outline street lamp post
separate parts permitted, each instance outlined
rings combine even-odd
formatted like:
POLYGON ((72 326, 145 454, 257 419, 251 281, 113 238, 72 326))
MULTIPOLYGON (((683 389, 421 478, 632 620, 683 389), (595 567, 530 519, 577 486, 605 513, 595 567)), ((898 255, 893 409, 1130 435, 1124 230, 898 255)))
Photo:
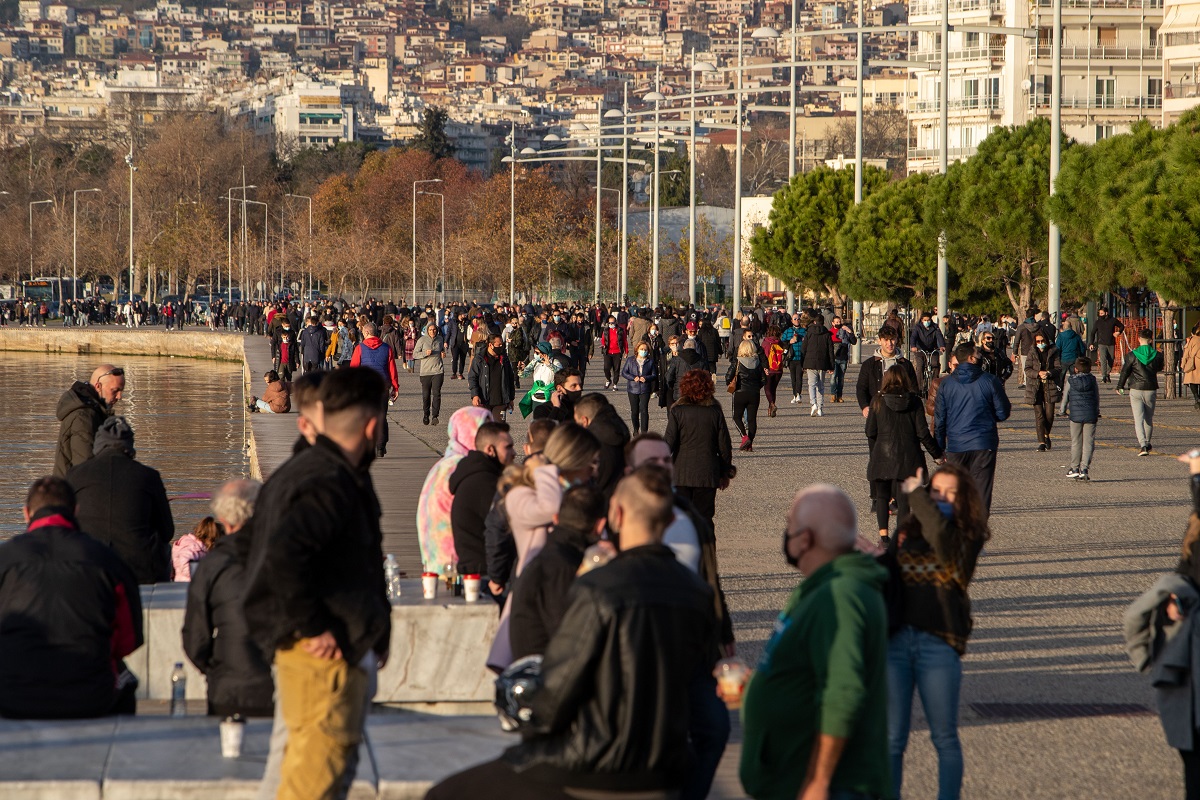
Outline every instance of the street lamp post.
POLYGON ((35 278, 34 271, 34 238, 33 215, 33 207, 37 205, 48 204, 54 204, 52 198, 47 200, 33 201, 29 202, 29 227, 30 249, 30 261, 29 263, 30 277, 31 282, 35 278))
POLYGON ((95 188, 80 190, 74 190, 73 195, 73 234, 72 241, 73 245, 72 296, 72 301, 77 301, 77 199, 79 193, 98 193, 101 189, 95 188))
POLYGON ((660 122, 660 102, 666 98, 660 91, 660 81, 659 68, 656 67, 655 90, 643 96, 643 101, 650 101, 654 102, 653 145, 653 167, 651 189, 651 255, 652 267, 650 301, 651 307, 657 307, 659 298, 659 229, 660 157, 660 143, 661 139, 660 122))
POLYGON ((286 197, 306 200, 308 204, 308 260, 306 302, 311 299, 312 289, 312 270, 311 266, 312 260, 312 200, 311 196, 307 196, 295 194, 288 194, 284 196, 286 197))
POLYGON ((446 300, 445 271, 445 223, 444 200, 444 194, 440 193, 420 191, 420 194, 438 197, 440 202, 441 220, 441 301, 444 307, 446 300))
POLYGON ((511 124, 510 134, 508 138, 510 149, 510 271, 509 304, 515 304, 515 184, 516 154, 515 120, 511 124))
MULTIPOLYGON (((264 207, 264 229, 263 236, 264 258, 264 280, 267 276, 267 267, 269 263, 268 238, 268 204, 261 201, 255 201, 243 200, 243 207, 248 204, 261 205, 264 207)), ((242 274, 243 294, 245 290, 244 286, 245 282, 245 267, 243 263, 242 274)))
POLYGON ((738 29, 738 55, 736 85, 736 125, 735 148, 736 152, 735 173, 734 243, 732 287, 733 291, 732 308, 732 318, 736 320, 740 315, 742 281, 741 266, 742 232, 742 170, 743 124, 742 114, 743 102, 742 92, 743 84, 743 58, 744 24, 739 20, 738 29))
MULTIPOLYGON (((1062 0, 1053 0, 1054 25, 1053 23, 1052 65, 1053 72, 1051 122, 1050 180, 1049 194, 1054 196, 1056 179, 1059 171, 1061 154, 1061 116, 1062 0)), ((1060 291, 1060 254, 1061 238, 1058 226, 1052 219, 1049 224, 1048 261, 1048 308, 1047 313, 1051 315, 1054 325, 1058 326, 1061 302, 1060 291)))
POLYGON ((417 248, 416 239, 416 198, 418 193, 425 193, 417 190, 418 184, 433 183, 441 183, 443 179, 427 179, 413 182, 412 211, 412 281, 413 303, 416 304, 416 295, 417 291, 416 284, 416 252, 417 248))
POLYGON ((133 304, 134 282, 134 265, 135 261, 134 246, 134 173, 138 170, 134 164, 134 143, 133 132, 131 128, 129 151, 125 158, 129 171, 129 222, 128 265, 129 269, 128 290, 129 303, 133 304))
POLYGON ((248 185, 244 183, 240 186, 230 187, 226 195, 223 199, 227 199, 227 269, 228 273, 227 290, 227 303, 232 305, 233 274, 232 269, 232 218, 231 214, 232 204, 232 193, 239 190, 243 195, 239 202, 243 204, 243 218, 244 216, 244 204, 247 190, 257 188, 257 185, 248 185))

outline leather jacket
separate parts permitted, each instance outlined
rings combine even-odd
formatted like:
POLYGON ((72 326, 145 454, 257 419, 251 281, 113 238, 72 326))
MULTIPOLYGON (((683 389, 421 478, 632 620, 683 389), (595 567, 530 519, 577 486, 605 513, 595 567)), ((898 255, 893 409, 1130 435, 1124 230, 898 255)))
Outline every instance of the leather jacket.
POLYGON ((688 695, 690 683, 711 671, 716 635, 713 592, 703 580, 676 560, 674 553, 665 545, 647 545, 623 551, 603 568, 577 578, 572 588, 572 601, 544 654, 541 686, 530 698, 535 735, 505 752, 503 759, 515 770, 537 780, 562 786, 612 791, 646 791, 679 788, 688 769, 688 695))

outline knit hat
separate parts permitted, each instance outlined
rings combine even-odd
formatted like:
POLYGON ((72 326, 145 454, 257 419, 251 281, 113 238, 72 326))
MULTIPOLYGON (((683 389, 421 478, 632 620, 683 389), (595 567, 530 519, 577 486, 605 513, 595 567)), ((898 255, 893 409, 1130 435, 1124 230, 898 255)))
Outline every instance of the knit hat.
POLYGON ((106 449, 116 447, 124 450, 132 457, 136 455, 134 447, 134 433, 124 416, 113 416, 105 419, 96 433, 94 439, 93 454, 98 454, 106 449))

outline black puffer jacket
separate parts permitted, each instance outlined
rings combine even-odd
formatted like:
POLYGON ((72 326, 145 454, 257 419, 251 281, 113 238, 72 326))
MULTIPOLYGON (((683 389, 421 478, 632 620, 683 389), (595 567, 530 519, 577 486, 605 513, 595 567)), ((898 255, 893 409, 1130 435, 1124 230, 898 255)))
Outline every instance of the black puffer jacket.
POLYGON ((918 470, 926 470, 926 462, 921 450, 922 446, 936 459, 944 455, 928 428, 921 400, 914 394, 906 392, 902 394, 882 394, 872 403, 866 422, 866 434, 869 444, 868 480, 901 480, 916 475, 918 470))
POLYGON ((679 788, 689 767, 688 738, 688 688, 696 677, 710 671, 715 627, 711 589, 661 544, 625 550, 604 567, 577 578, 572 587, 569 606, 543 657, 543 686, 530 698, 537 734, 505 752, 503 758, 518 772, 563 786, 612 791, 643 791, 679 788))
POLYGON ((89 460, 72 468, 67 475, 67 480, 75 488, 80 526, 89 535, 112 548, 129 567, 140 584, 151 584, 170 580, 170 548, 174 533, 174 524, 164 485, 158 471, 138 462, 122 448, 114 446, 106 448, 89 460))
POLYGON ((694 349, 681 349, 678 355, 671 358, 667 363, 664 375, 664 392, 660 399, 660 405, 670 405, 679 399, 679 385, 681 380, 686 373, 694 369, 705 369, 706 365, 694 349))
POLYGON ((664 438, 672 453, 675 466, 675 485, 692 488, 717 488, 722 480, 732 476, 732 454, 729 430, 720 403, 714 399, 704 406, 681 401, 670 407, 664 438))
POLYGON ((605 405, 590 422, 588 429, 600 442, 601 446, 596 486, 609 498, 625 471, 624 448, 631 438, 627 425, 611 405, 605 405))
POLYGON ((451 512, 452 533, 458 561, 458 573, 464 575, 486 575, 485 540, 485 521, 495 496, 497 482, 504 468, 498 460, 478 450, 473 450, 462 459, 450 477, 448 485, 453 497, 451 512))
POLYGON ((115 680, 117 661, 143 644, 143 619, 138 585, 127 567, 109 548, 80 532, 66 509, 43 508, 30 520, 29 531, 0 546, 0 716, 43 719, 97 717, 110 713, 117 698, 115 680))
POLYGON ((94 388, 88 383, 77 381, 60 397, 56 410, 56 418, 61 421, 53 475, 64 478, 71 468, 92 458, 95 433, 110 412, 94 388))
POLYGON ((549 641, 557 630, 568 607, 568 593, 584 556, 584 551, 590 544, 588 533, 555 526, 550 532, 548 544, 525 567, 512 593, 509 631, 514 660, 530 655, 544 653, 549 641))
POLYGON ((269 717, 273 715, 273 685, 269 658, 251 638, 242 608, 245 586, 245 569, 237 554, 239 537, 251 535, 244 530, 220 539, 195 567, 188 589, 187 605, 182 632, 184 649, 189 659, 208 679, 208 715, 223 716, 238 714, 247 717, 269 717))
POLYGON ((1164 361, 1162 353, 1147 345, 1142 345, 1126 354, 1119 375, 1117 389, 1121 390, 1127 388, 1131 390, 1157 390, 1159 387, 1157 375, 1163 368, 1164 361))
POLYGON ((808 370, 832 371, 834 367, 834 358, 832 334, 824 325, 814 325, 808 327, 802 342, 801 351, 803 369, 808 370))
POLYGON ((266 653, 278 647, 331 630, 347 662, 357 664, 370 649, 381 655, 388 650, 391 628, 391 606, 386 594, 380 524, 381 509, 365 462, 355 469, 346 460, 338 445, 321 435, 313 446, 301 450, 272 474, 259 495, 253 519, 254 534, 249 543, 244 610, 251 634, 266 653))

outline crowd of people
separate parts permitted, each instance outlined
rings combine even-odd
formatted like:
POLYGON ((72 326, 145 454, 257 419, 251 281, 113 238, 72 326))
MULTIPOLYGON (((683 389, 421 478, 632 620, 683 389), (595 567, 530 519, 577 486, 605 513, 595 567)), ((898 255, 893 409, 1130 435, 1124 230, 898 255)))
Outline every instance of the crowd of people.
MULTIPOLYGON (((133 430, 115 411, 125 391, 125 371, 107 363, 63 393, 54 475, 35 482, 24 503, 28 531, 0 548, 0 712, 3 716, 49 718, 134 713, 137 679, 122 661, 143 642, 138 584, 189 581, 183 640, 189 659, 207 676, 209 714, 275 717, 261 798, 345 797, 354 775, 375 673, 388 663, 392 621, 382 553, 381 510, 369 467, 388 452, 388 407, 399 399, 401 372, 419 377, 423 424, 441 425, 444 378, 466 381, 467 404, 448 413, 446 454, 429 471, 417 502, 416 525, 424 571, 478 581, 501 621, 485 661, 497 674, 500 721, 521 736, 501 757, 448 777, 428 792, 434 800, 487 792, 500 797, 689 800, 707 797, 730 735, 728 703, 742 706, 741 783, 752 798, 898 798, 915 696, 919 696, 937 755, 938 798, 959 798, 965 769, 957 729, 962 662, 973 627, 969 590, 989 529, 999 424, 1012 414, 1005 383, 1015 374, 1035 417, 1039 451, 1049 450, 1055 416, 1068 417, 1072 442, 1070 478, 1088 481, 1102 382, 1114 368, 1111 338, 1123 332, 1103 314, 1088 336, 1069 314, 1056 326, 1033 308, 1025 321, 918 317, 910 330, 894 311, 883 322, 853 386, 869 451, 865 467, 879 539, 861 537, 857 510, 845 490, 820 482, 797 491, 783 526, 782 559, 803 578, 784 607, 742 697, 716 678, 737 659, 737 642, 721 582, 715 523, 717 495, 738 481, 730 425, 718 396, 720 360, 741 452, 753 452, 762 395, 773 419, 784 374, 790 375, 791 406, 808 402, 813 419, 843 400, 846 366, 861 333, 823 310, 749 310, 737 320, 718 309, 474 306, 407 308, 371 303, 264 304, 241 323, 271 340, 273 366, 248 411, 296 416, 294 454, 263 484, 238 478, 215 491, 209 514, 179 539, 160 474, 137 461, 133 430), (524 441, 514 441, 510 413, 530 418, 524 441), (603 363, 591 380, 597 391, 583 389, 593 354, 603 363), (627 416, 612 400, 624 388, 627 416), (87 612, 63 616, 61 603, 87 612)), ((1139 669, 1181 656, 1154 633, 1172 624, 1191 632, 1198 516, 1192 515, 1179 572, 1126 621, 1139 669)), ((1149 453, 1161 355, 1148 329, 1121 362, 1116 391, 1130 393, 1141 454, 1149 453)), ((1200 795, 1193 729, 1179 722, 1170 743, 1183 753, 1189 798, 1200 795)), ((1200 450, 1187 460, 1200 477, 1200 450)))

